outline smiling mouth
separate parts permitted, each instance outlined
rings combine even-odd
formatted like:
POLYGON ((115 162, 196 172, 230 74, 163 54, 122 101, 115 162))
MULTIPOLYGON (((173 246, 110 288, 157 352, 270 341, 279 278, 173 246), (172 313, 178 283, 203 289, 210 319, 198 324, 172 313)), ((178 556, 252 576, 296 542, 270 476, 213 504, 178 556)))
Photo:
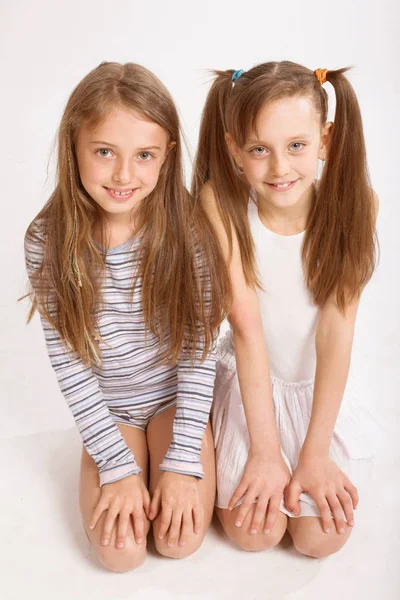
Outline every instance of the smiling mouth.
POLYGON ((275 183, 267 183, 268 186, 276 190, 283 190, 281 191, 288 189, 294 185, 298 180, 292 180, 294 181, 275 183))
POLYGON ((135 190, 136 188, 127 189, 125 190, 119 190, 111 188, 104 186, 107 191, 108 191, 114 195, 122 197, 131 195, 135 190))

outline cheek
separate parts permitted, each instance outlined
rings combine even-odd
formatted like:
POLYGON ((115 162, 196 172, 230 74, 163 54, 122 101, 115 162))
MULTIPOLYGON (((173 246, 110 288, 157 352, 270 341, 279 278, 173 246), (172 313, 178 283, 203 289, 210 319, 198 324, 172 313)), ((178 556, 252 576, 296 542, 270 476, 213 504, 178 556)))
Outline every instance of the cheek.
POLYGON ((101 163, 89 156, 85 156, 80 159, 78 157, 78 166, 81 179, 82 183, 88 183, 92 182, 94 183, 99 180, 103 178, 105 173, 109 172, 110 165, 105 162, 101 163))
POLYGON ((260 160, 255 160, 249 157, 247 157, 242 161, 243 167, 244 172, 249 181, 254 181, 263 180, 265 173, 265 165, 264 161, 260 160))

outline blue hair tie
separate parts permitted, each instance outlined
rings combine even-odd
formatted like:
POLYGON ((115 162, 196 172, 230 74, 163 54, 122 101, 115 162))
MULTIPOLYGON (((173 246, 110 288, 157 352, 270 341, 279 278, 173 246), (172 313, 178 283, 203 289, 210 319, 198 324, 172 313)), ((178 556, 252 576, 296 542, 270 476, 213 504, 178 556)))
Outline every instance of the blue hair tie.
POLYGON ((241 69, 242 70, 236 70, 232 75, 232 82, 234 82, 238 80, 242 75, 245 71, 241 69))

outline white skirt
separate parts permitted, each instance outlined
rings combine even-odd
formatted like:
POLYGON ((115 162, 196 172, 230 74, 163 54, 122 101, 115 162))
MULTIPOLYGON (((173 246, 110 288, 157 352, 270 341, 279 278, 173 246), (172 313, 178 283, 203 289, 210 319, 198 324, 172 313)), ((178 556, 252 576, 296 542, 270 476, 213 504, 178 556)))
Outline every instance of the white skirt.
MULTIPOLYGON (((216 505, 221 508, 226 508, 241 479, 249 454, 249 438, 243 404, 242 404, 234 356, 227 348, 226 344, 222 343, 219 349, 220 359, 217 366, 212 413, 212 425, 216 452, 217 474, 217 494, 216 505)), ((354 379, 349 379, 334 431, 330 451, 330 457, 349 477, 356 486, 360 485, 360 478, 356 475, 370 471, 371 462, 359 461, 372 457, 375 452, 379 434, 379 427, 376 420, 362 407, 356 401, 357 393, 354 379)), ((310 380, 288 383, 272 377, 272 386, 276 423, 281 446, 282 455, 291 473, 295 470, 308 428, 312 409, 314 381, 310 380)), ((303 492, 300 497, 300 516, 320 516, 318 508, 309 494, 303 492)), ((287 510, 282 499, 280 510, 292 518, 296 515, 287 510)))

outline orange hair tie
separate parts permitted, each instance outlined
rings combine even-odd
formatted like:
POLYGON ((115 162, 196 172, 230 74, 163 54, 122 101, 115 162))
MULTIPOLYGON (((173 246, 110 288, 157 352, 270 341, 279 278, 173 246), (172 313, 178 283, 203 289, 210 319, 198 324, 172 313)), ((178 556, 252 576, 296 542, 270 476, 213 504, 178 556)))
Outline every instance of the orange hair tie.
POLYGON ((327 78, 328 69, 322 69, 318 68, 318 69, 314 71, 314 73, 319 83, 322 85, 326 82, 327 78))

